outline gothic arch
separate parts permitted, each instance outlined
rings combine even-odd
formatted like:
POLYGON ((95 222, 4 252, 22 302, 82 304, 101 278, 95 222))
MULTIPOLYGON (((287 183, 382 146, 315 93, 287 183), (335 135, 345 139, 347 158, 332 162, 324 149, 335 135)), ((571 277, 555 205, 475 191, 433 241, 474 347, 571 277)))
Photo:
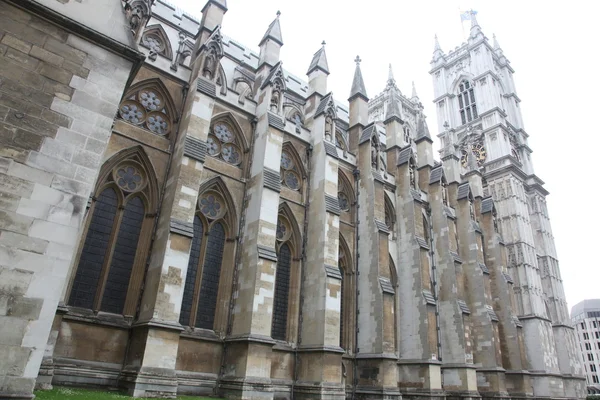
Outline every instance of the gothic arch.
POLYGON ((70 306, 130 316, 135 315, 144 277, 146 261, 154 225, 154 217, 158 204, 158 185, 154 169, 144 150, 140 145, 116 153, 103 164, 93 193, 91 205, 86 220, 82 237, 75 260, 76 267, 73 271, 69 282, 67 302, 70 306))
POLYGON ((335 132, 335 142, 337 147, 341 148, 344 152, 345 155, 348 151, 349 147, 347 136, 339 127, 336 127, 335 132))
POLYGON ((347 176, 345 172, 340 168, 338 170, 338 202, 342 213, 341 217, 343 220, 346 214, 350 218, 346 218, 346 222, 354 223, 353 219, 356 200, 354 189, 349 178, 347 176))
POLYGON ((169 92, 160 78, 152 78, 137 83, 131 86, 122 100, 119 107, 119 117, 131 124, 139 126, 161 136, 169 136, 174 130, 174 126, 178 121, 178 114, 173 100, 169 92))
POLYGON ((297 113, 300 117, 300 123, 304 125, 305 117, 303 110, 300 107, 294 103, 290 102, 286 102, 283 106, 286 117, 289 120, 295 122, 295 116, 297 113))
POLYGON ((239 95, 238 100, 241 104, 244 104, 246 99, 253 100, 253 84, 250 80, 243 76, 234 79, 233 86, 233 90, 239 95))
POLYGON ((214 222, 224 222, 227 228, 227 234, 228 238, 234 238, 237 234, 237 224, 236 207, 231 194, 225 183, 221 177, 217 176, 206 181, 201 184, 198 191, 199 194, 198 199, 198 210, 200 210, 201 204, 200 204, 203 194, 210 192, 214 192, 220 195, 225 204, 225 211, 221 217, 216 218, 214 222))
POLYGON ((300 312, 301 264, 300 259, 302 252, 302 239, 298 224, 288 204, 284 202, 280 204, 279 209, 276 234, 276 240, 277 262, 275 272, 273 303, 273 311, 271 329, 272 339, 291 342, 297 341, 298 324, 300 312))
POLYGON ((229 123, 235 131, 233 132, 241 145, 243 152, 246 153, 249 151, 249 145, 245 136, 243 130, 241 126, 234 115, 230 111, 226 111, 215 115, 214 114, 211 120, 211 127, 215 125, 216 123, 221 122, 229 123))
POLYGON ((473 85, 475 76, 473 74, 469 73, 462 73, 456 77, 452 82, 451 87, 451 92, 454 93, 458 92, 459 86, 463 81, 468 81, 471 85, 472 83, 473 85))
POLYGON ((384 197, 385 219, 385 223, 392 234, 390 238, 392 238, 395 236, 396 216, 395 210, 392 202, 388 193, 384 191, 384 197))
POLYGON ((228 91, 228 88, 227 77, 223 67, 221 63, 219 61, 218 70, 218 74, 216 83, 221 86, 220 93, 222 95, 226 95, 228 91))
POLYGON ((216 81, 219 74, 219 69, 221 66, 220 61, 224 54, 222 42, 221 28, 219 24, 213 31, 207 40, 199 49, 200 63, 200 73, 204 78, 214 82, 216 81))
POLYGON ((161 24, 154 24, 146 28, 143 33, 142 36, 141 44, 150 49, 150 59, 155 61, 156 57, 155 55, 153 59, 153 54, 159 54, 170 60, 173 58, 173 53, 171 43, 169 38, 161 24))
POLYGON ((285 151, 289 153, 293 158, 294 161, 298 167, 298 171, 301 175, 304 180, 307 176, 306 170, 304 164, 304 163, 300 155, 296 149, 292 144, 290 141, 287 141, 283 143, 282 148, 282 152, 285 151))
POLYGON ((340 330, 340 347, 347 351, 351 351, 354 338, 354 324, 355 306, 354 302, 355 296, 355 281, 354 266, 352 258, 352 254, 346 240, 340 232, 339 238, 338 265, 340 270, 341 278, 341 291, 340 330))

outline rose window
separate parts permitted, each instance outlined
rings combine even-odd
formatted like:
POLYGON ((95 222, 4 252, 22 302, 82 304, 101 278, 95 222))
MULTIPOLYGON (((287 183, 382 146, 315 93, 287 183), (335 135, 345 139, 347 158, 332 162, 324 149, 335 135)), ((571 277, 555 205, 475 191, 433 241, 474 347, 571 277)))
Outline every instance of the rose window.
POLYGON ((287 233, 287 228, 283 221, 280 218, 278 221, 276 233, 276 238, 279 240, 283 240, 287 233))
POLYGON ((223 212, 224 208, 220 199, 217 195, 210 193, 202 197, 199 201, 199 206, 200 210, 207 218, 214 219, 220 217, 223 212))
POLYGON ((214 157, 219 157, 229 164, 238 165, 243 161, 243 154, 240 148, 236 143, 236 138, 230 126, 224 123, 217 123, 212 127, 212 132, 208 135, 207 142, 207 150, 208 154, 214 157))
POLYGON ((339 206, 342 211, 349 211, 350 209, 350 203, 348 198, 345 193, 339 192, 338 195, 338 200, 339 206))
POLYGON ((286 150, 282 151, 280 164, 281 170, 280 172, 282 181, 285 185, 291 189, 295 190, 299 190, 301 186, 301 179, 297 169, 296 164, 291 156, 286 150))
POLYGON ((145 128, 158 135, 166 135, 170 132, 172 125, 163 96, 158 92, 150 88, 145 88, 136 93, 131 94, 126 100, 122 102, 119 108, 119 116, 124 120, 132 124, 145 128))
POLYGON ((115 177, 115 181, 118 186, 122 189, 126 191, 131 192, 138 190, 141 186, 143 181, 141 174, 138 169, 130 165, 120 167, 116 170, 115 177))

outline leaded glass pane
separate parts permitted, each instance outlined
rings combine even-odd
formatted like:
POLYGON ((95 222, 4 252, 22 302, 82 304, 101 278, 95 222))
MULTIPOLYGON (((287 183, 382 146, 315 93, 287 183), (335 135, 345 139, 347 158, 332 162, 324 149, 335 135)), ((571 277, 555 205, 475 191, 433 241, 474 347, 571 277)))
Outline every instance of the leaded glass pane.
POLYGON ((93 304, 103 265, 107 252, 118 204, 117 195, 114 189, 108 188, 103 191, 97 199, 77 269, 69 300, 69 305, 90 309, 93 309, 93 304))
POLYGON ((287 321, 289 302, 290 276, 291 262, 291 252, 288 244, 285 244, 279 249, 275 286, 272 323, 272 338, 279 340, 286 340, 287 332, 287 321))
POLYGON ((193 300, 196 278, 199 265, 201 246, 203 234, 203 225, 199 217, 195 215, 194 222, 194 233, 191 245, 190 255, 186 277, 180 315, 180 322, 182 326, 190 326, 190 318, 193 300))
POLYGON ((202 275, 195 326, 199 328, 208 329, 214 329, 214 323, 219 283, 223 253, 225 241, 225 231, 221 223, 217 223, 210 230, 206 247, 206 252, 202 275))
POLYGON ((142 201, 138 196, 130 200, 126 204, 115 245, 113 254, 100 309, 107 312, 118 314, 122 314, 125 302, 138 244, 141 229, 145 213, 144 205, 142 201))

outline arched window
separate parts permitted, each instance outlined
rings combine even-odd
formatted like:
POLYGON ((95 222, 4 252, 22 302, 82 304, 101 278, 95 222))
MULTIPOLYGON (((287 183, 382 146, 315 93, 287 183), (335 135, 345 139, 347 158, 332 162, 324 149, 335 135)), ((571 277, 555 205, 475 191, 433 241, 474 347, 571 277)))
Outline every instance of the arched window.
POLYGON ((351 350, 353 341, 353 337, 354 295, 353 266, 351 258, 351 254, 345 239, 340 235, 339 241, 338 264, 342 278, 340 291, 341 295, 340 324, 340 347, 347 351, 351 350))
POLYGON ((297 191, 301 189, 304 175, 304 167, 299 155, 289 141, 283 144, 280 165, 280 178, 284 186, 297 191))
POLYGON ((277 340, 290 341, 292 328, 295 324, 298 315, 299 301, 297 297, 299 285, 298 262, 294 256, 298 250, 299 232, 288 206, 283 204, 278 217, 276 234, 277 244, 277 263, 275 277, 271 337, 277 340))
POLYGON ((217 309, 219 302, 221 277, 224 265, 230 265, 233 261, 232 257, 233 251, 233 241, 227 241, 229 227, 234 226, 235 220, 232 209, 232 203, 225 185, 220 179, 214 179, 205 184, 198 199, 196 214, 194 218, 194 235, 192 240, 180 315, 180 323, 184 326, 213 330, 218 330, 216 325, 217 309))
POLYGON ((245 144, 241 132, 229 118, 218 118, 212 123, 207 140, 207 151, 210 156, 220 159, 230 164, 241 167, 244 160, 244 154, 245 144))
POLYGON ((165 87, 159 79, 153 79, 151 80, 142 82, 133 86, 119 106, 119 117, 124 120, 132 124, 148 130, 157 135, 163 136, 167 136, 171 133, 173 126, 173 118, 175 114, 175 109, 172 101, 165 87))
POLYGON ((94 194, 83 241, 79 250, 77 268, 71 283, 68 304, 77 307, 131 316, 135 313, 144 272, 145 264, 154 218, 146 218, 147 213, 152 212, 156 209, 157 183, 150 162, 141 148, 137 147, 122 152, 109 159, 102 168, 94 194))
POLYGON ((342 171, 338 171, 338 203, 342 213, 351 213, 354 205, 354 195, 353 189, 349 181, 346 176, 342 171))
POLYGON ((172 59, 172 51, 170 42, 166 33, 161 25, 157 24, 148 27, 144 32, 142 36, 141 44, 150 50, 149 56, 148 58, 152 61, 156 60, 157 56, 159 54, 170 60, 172 59))
POLYGON ((458 101, 459 99, 459 110, 461 118, 461 122, 463 125, 467 123, 472 121, 478 117, 477 109, 475 100, 474 89, 470 82, 464 79, 459 86, 458 101))
MULTIPOLYGON (((396 218, 393 205, 387 195, 385 195, 385 223, 388 228, 392 233, 392 237, 395 231, 395 226, 396 218)), ((392 238, 391 236, 390 239, 392 238)))

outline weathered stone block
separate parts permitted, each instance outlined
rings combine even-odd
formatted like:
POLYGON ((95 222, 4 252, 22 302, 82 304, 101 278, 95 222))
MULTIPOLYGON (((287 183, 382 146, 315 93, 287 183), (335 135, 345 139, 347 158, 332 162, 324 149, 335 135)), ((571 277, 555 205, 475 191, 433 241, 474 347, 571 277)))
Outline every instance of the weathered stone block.
POLYGON ((7 34, 2 38, 1 42, 7 46, 15 49, 27 54, 31 49, 31 44, 28 43, 12 35, 8 34, 7 34))
POLYGON ((30 70, 35 70, 39 64, 39 60, 24 53, 20 51, 15 49, 10 48, 5 52, 5 57, 14 61, 15 62, 20 64, 22 68, 30 70))
POLYGON ((0 210, 0 229, 5 230, 11 231, 16 233, 27 234, 29 228, 33 222, 33 218, 8 211, 0 210))
POLYGON ((43 240, 39 239, 31 238, 26 235, 16 233, 7 231, 2 231, 4 232, 0 232, 0 244, 8 247, 12 247, 41 254, 43 254, 47 247, 48 241, 43 240))
POLYGON ((14 145, 23 149, 27 150, 31 150, 38 151, 40 148, 45 137, 36 133, 29 131, 18 129, 14 135, 13 142, 14 145))
POLYGON ((82 196, 88 196, 91 190, 90 186, 84 183, 80 182, 70 179, 59 176, 56 176, 53 181, 51 187, 60 191, 77 195, 82 196))
POLYGON ((0 174, 0 187, 2 191, 8 193, 23 197, 29 197, 32 192, 33 188, 33 183, 16 177, 12 177, 7 175, 0 174))
POLYGON ((77 240, 77 229, 75 228, 62 225, 50 222, 38 220, 35 220, 31 226, 29 233, 31 237, 38 238, 63 244, 68 245, 74 245, 77 240))
POLYGON ((71 178, 75 176, 76 170, 76 166, 43 154, 37 153, 31 153, 27 160, 27 165, 44 170, 55 173, 62 176, 71 178))
POLYGON ((42 219, 46 220, 50 209, 49 205, 42 202, 28 199, 22 198, 17 209, 17 213, 21 215, 28 216, 33 218, 42 219))
MULTIPOLYGON (((26 328, 27 324, 27 321, 36 320, 39 318, 40 314, 43 304, 43 299, 37 298, 30 298, 22 296, 19 296, 14 298, 10 305, 7 315, 13 317, 19 321, 23 321, 26 328)), ((20 323, 15 325, 20 326, 20 323)), ((21 339, 23 337, 21 334, 21 339)))
POLYGON ((116 110, 116 106, 110 103, 105 102, 85 92, 81 91, 76 91, 73 96, 72 100, 73 104, 75 104, 85 109, 90 110, 94 112, 109 118, 113 119, 115 115, 116 110))
MULTIPOLYGON (((25 319, 12 316, 0 316, 0 345, 20 346, 28 323, 29 322, 25 319)), ((14 299, 12 305, 13 306, 16 299, 14 299)), ((12 308, 9 310, 12 311, 12 308)))
POLYGON ((31 353, 31 349, 21 347, 20 345, 7 345, 5 346, 0 346, 0 359, 4 361, 0 365, 0 375, 21 376, 23 373, 30 355, 31 353))
POLYGON ((81 65, 86 57, 85 53, 57 40, 53 38, 48 38, 46 42, 43 47, 47 50, 53 53, 61 55, 64 58, 81 65))
POLYGON ((38 118, 23 114, 18 112, 9 113, 6 118, 7 122, 12 124, 23 129, 30 130, 36 133, 46 136, 54 137, 58 129, 58 126, 38 118))
POLYGON ((47 138, 42 145, 40 151, 43 154, 45 154, 61 161, 70 162, 75 154, 75 149, 71 145, 67 143, 62 141, 58 141, 52 138, 47 138))
POLYGON ((41 118, 46 121, 52 124, 61 126, 67 128, 69 127, 71 120, 70 118, 55 112, 51 111, 47 109, 43 109, 41 114, 41 118))
MULTIPOLYGON (((33 272, 16 269, 9 269, 4 267, 0 267, 0 292, 10 293, 14 296, 20 295, 24 295, 26 292, 33 276, 33 272)), ((0 250, 5 251, 6 247, 0 246, 0 250)))
POLYGON ((20 163, 14 162, 8 170, 8 175, 14 176, 22 179, 27 180, 49 186, 53 178, 53 174, 25 165, 20 163))
POLYGON ((89 74, 89 69, 85 68, 78 64, 70 61, 69 60, 65 60, 62 65, 62 68, 67 71, 72 73, 74 77, 75 75, 83 78, 87 78, 89 74))
POLYGON ((29 53, 31 56, 39 59, 53 65, 59 66, 63 63, 64 59, 62 56, 55 54, 40 47, 34 45, 29 53))
POLYGON ((72 72, 69 71, 62 68, 57 67, 50 64, 44 63, 39 71, 40 74, 46 77, 54 80, 64 84, 68 84, 71 80, 72 72))

